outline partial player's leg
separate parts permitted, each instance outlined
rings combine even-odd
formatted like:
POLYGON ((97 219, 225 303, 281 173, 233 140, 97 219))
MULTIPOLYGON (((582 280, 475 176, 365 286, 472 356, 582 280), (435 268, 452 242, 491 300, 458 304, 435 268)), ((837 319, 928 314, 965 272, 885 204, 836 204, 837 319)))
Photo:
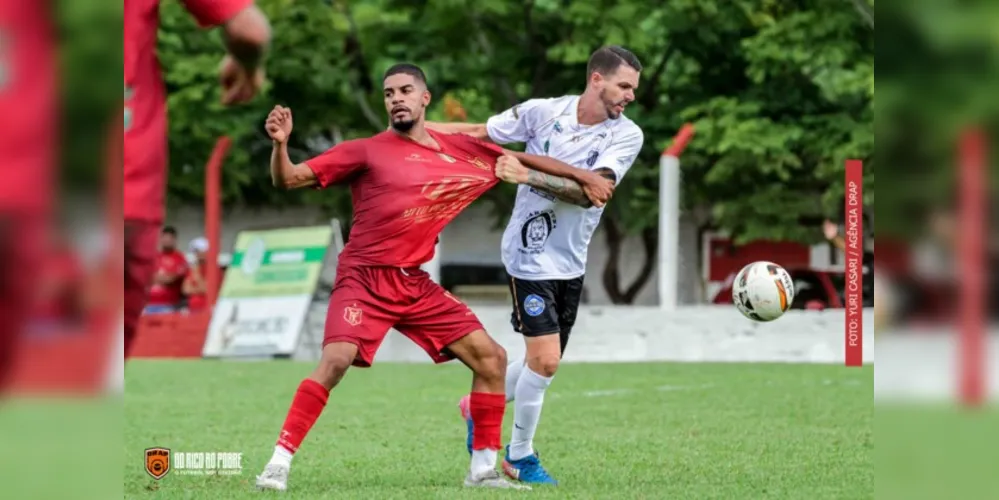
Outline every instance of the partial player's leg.
POLYGON ((257 488, 283 491, 287 489, 287 482, 292 459, 302 442, 325 408, 331 390, 337 385, 351 365, 366 367, 371 365, 376 351, 397 317, 374 297, 387 295, 369 289, 371 277, 362 269, 360 280, 353 276, 339 277, 332 294, 326 320, 324 343, 320 362, 310 375, 301 382, 297 389, 278 438, 273 455, 256 482, 257 488))
POLYGON ((257 476, 256 485, 259 489, 283 491, 287 489, 287 482, 292 459, 302 442, 325 408, 331 391, 339 382, 358 354, 358 346, 349 342, 332 342, 324 346, 319 364, 313 372, 301 382, 297 389, 281 430, 272 456, 261 475, 257 476))
MULTIPOLYGON (((515 401, 517 383, 526 367, 526 358, 517 358, 508 363, 505 378, 505 392, 506 402, 515 401)), ((466 445, 468 453, 472 453, 472 439, 474 427, 469 411, 469 396, 466 395, 459 400, 458 407, 461 415, 466 424, 467 432, 466 445)), ((523 314, 518 306, 516 280, 511 277, 510 282, 510 289, 513 300, 513 311, 511 317, 511 324, 516 332, 521 333, 523 329, 523 314)))
POLYGON ((475 424, 469 472, 465 480, 465 486, 504 488, 523 488, 504 479, 496 469, 498 452, 501 447, 501 429, 506 404, 504 391, 506 359, 506 351, 486 334, 479 321, 466 305, 422 274, 413 275, 411 287, 419 292, 420 300, 397 326, 398 330, 420 346, 438 363, 445 362, 456 357, 472 370, 473 376, 469 405, 470 418, 475 424))
POLYGON ((148 293, 155 271, 155 267, 159 229, 158 225, 142 221, 125 221, 124 228, 124 281, 123 286, 124 342, 124 358, 129 359, 141 316, 146 303, 148 293))
POLYGON ((16 356, 20 346, 20 340, 34 296, 34 281, 41 264, 42 248, 45 226, 42 217, 26 217, 21 214, 0 214, 0 392, 5 392, 10 381, 16 364, 16 356))
POLYGON ((471 461, 469 473, 465 480, 465 486, 472 486, 501 488, 528 488, 505 480, 495 468, 501 444, 502 424, 506 403, 504 388, 505 383, 506 353, 484 330, 479 329, 447 346, 447 351, 459 359, 473 371, 472 391, 468 398, 468 413, 473 426, 471 461))
POLYGON ((524 336, 526 349, 523 369, 512 390, 514 397, 514 425, 503 463, 503 470, 510 477, 524 482, 555 485, 556 481, 541 464, 538 456, 533 447, 533 441, 540 419, 545 394, 558 368, 564 344, 562 332, 568 333, 575 314, 570 319, 563 313, 567 303, 574 303, 569 284, 577 280, 554 280, 532 281, 513 279, 511 287, 514 304, 514 327, 524 336), (568 322, 570 326, 563 326, 562 322, 568 322))

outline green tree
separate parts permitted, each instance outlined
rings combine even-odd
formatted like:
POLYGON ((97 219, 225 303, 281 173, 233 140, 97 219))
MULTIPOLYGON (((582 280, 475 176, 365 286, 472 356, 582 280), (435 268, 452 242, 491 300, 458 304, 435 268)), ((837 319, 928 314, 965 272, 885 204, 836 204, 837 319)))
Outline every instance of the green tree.
MULTIPOLYGON (((611 256, 601 279, 615 303, 631 303, 653 274, 656 243, 658 156, 684 122, 694 122, 698 133, 682 160, 684 208, 697 215, 701 227, 729 230, 738 240, 777 239, 810 242, 819 240, 818 221, 835 214, 842 194, 843 161, 847 158, 867 159, 866 202, 873 203, 873 29, 863 11, 864 1, 672 0, 655 5, 637 1, 499 0, 488 2, 445 0, 418 3, 399 0, 320 1, 260 0, 274 25, 275 45, 268 66, 270 85, 266 97, 238 110, 220 109, 214 77, 220 44, 216 37, 204 37, 174 3, 165 5, 161 47, 171 93, 171 193, 181 199, 200 199, 203 160, 216 136, 228 133, 239 145, 226 167, 225 200, 249 203, 318 203, 346 219, 350 207, 345 191, 276 196, 266 180, 267 141, 259 124, 275 102, 293 107, 296 123, 294 153, 303 159, 344 138, 369 135, 386 127, 379 86, 380 72, 402 59, 420 64, 427 70, 434 96, 452 95, 462 102, 474 122, 524 99, 581 92, 585 84, 585 63, 592 50, 604 44, 622 44, 637 53, 646 65, 638 98, 626 113, 645 130, 646 147, 606 212, 603 224, 611 256), (643 258, 642 272, 628 283, 617 271, 623 258, 643 258), (644 256, 623 256, 622 244, 628 235, 638 235, 644 243, 644 256)), ((498 223, 506 219, 513 199, 510 189, 492 191, 483 201, 494 207, 498 223)), ((440 107, 432 108, 431 119, 443 119, 440 107)))

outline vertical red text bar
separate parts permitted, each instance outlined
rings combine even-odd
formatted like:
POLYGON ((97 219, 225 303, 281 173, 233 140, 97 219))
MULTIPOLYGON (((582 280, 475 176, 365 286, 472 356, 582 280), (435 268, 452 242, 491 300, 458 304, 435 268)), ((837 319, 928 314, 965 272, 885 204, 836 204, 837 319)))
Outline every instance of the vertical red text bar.
POLYGON ((858 160, 847 160, 845 166, 845 193, 844 197, 845 233, 846 246, 845 251, 846 275, 845 286, 845 324, 844 341, 846 366, 856 367, 863 365, 863 324, 862 313, 864 232, 863 227, 863 179, 862 162, 858 160))
POLYGON ((959 237, 958 246, 960 282, 959 317, 960 344, 959 373, 961 399, 965 405, 974 407, 982 404, 986 393, 985 383, 986 377, 984 345, 986 276, 988 272, 985 268, 986 191, 988 184, 986 176, 986 160, 987 148, 985 134, 979 130, 971 130, 962 137, 960 148, 959 171, 960 199, 959 204, 959 237))

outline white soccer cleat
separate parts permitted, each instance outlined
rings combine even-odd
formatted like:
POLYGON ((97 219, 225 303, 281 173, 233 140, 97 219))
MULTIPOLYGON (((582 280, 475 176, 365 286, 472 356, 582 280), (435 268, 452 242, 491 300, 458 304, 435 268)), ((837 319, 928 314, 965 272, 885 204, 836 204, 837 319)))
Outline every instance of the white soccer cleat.
POLYGON ((474 476, 470 471, 464 482, 464 487, 482 487, 487 488, 510 489, 531 490, 531 487, 523 484, 512 482, 501 476, 499 472, 495 470, 489 470, 485 472, 474 476))
POLYGON ((274 464, 268 463, 261 475, 257 476, 256 481, 256 487, 260 490, 265 490, 286 491, 289 472, 289 467, 281 464, 274 464))

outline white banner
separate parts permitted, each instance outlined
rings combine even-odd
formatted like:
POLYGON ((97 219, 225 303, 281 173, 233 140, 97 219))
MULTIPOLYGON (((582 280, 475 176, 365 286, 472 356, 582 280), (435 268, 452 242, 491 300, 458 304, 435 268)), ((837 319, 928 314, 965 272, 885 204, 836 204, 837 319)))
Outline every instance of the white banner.
POLYGON ((276 355, 290 355, 296 349, 303 326, 306 313, 312 302, 311 296, 242 298, 238 299, 220 298, 217 304, 209 327, 209 331, 203 351, 204 357, 268 357, 276 355))
POLYGON ((314 296, 325 258, 333 233, 331 225, 241 232, 237 237, 231 263, 225 273, 223 285, 216 303, 202 353, 206 357, 255 357, 292 356, 301 340, 305 318, 314 296))

